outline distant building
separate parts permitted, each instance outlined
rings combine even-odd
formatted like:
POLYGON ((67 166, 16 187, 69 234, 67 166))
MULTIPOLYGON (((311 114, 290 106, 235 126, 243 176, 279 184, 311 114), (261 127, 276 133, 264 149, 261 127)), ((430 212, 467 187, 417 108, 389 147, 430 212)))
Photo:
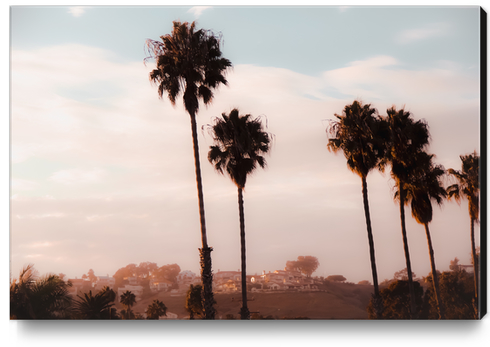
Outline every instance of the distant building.
POLYGON ((150 279, 149 285, 152 292, 165 291, 169 289, 173 284, 173 283, 167 280, 162 280, 150 279))
POLYGON ((99 291, 100 290, 106 286, 112 289, 115 285, 115 279, 114 277, 106 276, 97 276, 97 278, 94 284, 93 283, 93 287, 95 291, 99 291))
POLYGON ((91 289, 93 293, 92 283, 87 279, 68 279, 68 281, 72 283, 72 286, 68 288, 68 291, 71 296, 72 294, 72 297, 76 297, 76 296, 81 294, 82 293, 88 293, 91 289))

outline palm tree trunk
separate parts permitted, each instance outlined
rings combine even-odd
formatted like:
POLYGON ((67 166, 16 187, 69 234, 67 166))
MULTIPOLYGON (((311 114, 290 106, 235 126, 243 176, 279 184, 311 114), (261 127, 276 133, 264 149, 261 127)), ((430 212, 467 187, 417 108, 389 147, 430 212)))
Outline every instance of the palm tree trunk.
POLYGON ((415 293, 414 291, 412 274, 410 257, 407 237, 406 233, 405 220, 404 206, 405 202, 405 192, 403 188, 403 184, 401 181, 399 184, 400 210, 401 224, 403 242, 406 261, 406 264, 408 276, 408 281, 410 297, 411 309, 410 315, 412 320, 417 318, 416 306, 415 301, 415 293))
POLYGON ((373 281, 374 289, 373 302, 376 315, 377 320, 382 318, 383 306, 382 298, 380 297, 379 290, 377 272, 375 256, 374 240, 373 238, 368 200, 367 183, 366 177, 362 175, 362 188, 364 208, 365 215, 367 228, 368 240, 369 244, 371 265, 373 281))
POLYGON ((239 217, 240 219, 240 232, 241 254, 241 276, 242 298, 242 307, 240 311, 240 315, 242 320, 250 319, 250 313, 248 309, 247 297, 246 278, 246 260, 245 237, 245 228, 244 211, 243 192, 243 188, 239 186, 238 191, 239 217))
POLYGON ((478 282, 479 268, 478 260, 476 256, 475 240, 474 233, 474 224, 475 220, 472 216, 471 219, 471 237, 472 257, 474 274, 475 296, 475 300, 474 302, 475 314, 477 318, 479 315, 479 306, 478 302, 479 298, 478 292, 479 292, 478 282))
POLYGON ((428 223, 424 223, 428 245, 431 265, 431 270, 434 289, 434 292, 436 296, 436 301, 439 315, 439 319, 445 319, 445 310, 441 299, 438 280, 438 276, 436 270, 434 254, 428 223))
POLYGON ((192 133, 195 164, 196 179, 198 194, 200 220, 202 244, 202 248, 200 250, 199 248, 200 254, 201 278, 203 290, 203 298, 202 296, 203 303, 204 319, 215 319, 214 300, 212 286, 211 255, 212 248, 208 247, 206 229, 205 223, 204 202, 202 186, 202 180, 200 166, 198 141, 197 126, 195 115, 196 114, 190 113, 192 133))

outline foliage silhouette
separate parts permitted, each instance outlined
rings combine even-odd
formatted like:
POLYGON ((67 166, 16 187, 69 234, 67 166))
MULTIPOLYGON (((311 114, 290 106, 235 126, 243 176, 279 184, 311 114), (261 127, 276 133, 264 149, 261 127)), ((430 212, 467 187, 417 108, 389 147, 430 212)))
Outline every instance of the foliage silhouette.
MULTIPOLYGON (((473 275, 464 271, 452 271, 444 272, 438 276, 441 299, 445 307, 445 319, 477 319, 477 315, 472 304, 474 299, 473 275)), ((426 291, 424 299, 426 307, 426 319, 437 319, 439 315, 437 308, 437 303, 432 284, 433 279, 430 273, 425 279, 429 285, 426 291)))
POLYGON ((120 299, 120 303, 124 305, 126 309, 123 316, 124 319, 131 319, 132 315, 131 307, 136 303, 136 298, 135 294, 128 290, 121 295, 120 299))
POLYGON ((153 302, 148 306, 146 311, 147 315, 147 319, 152 320, 158 320, 160 316, 166 316, 167 308, 164 303, 158 300, 153 300, 153 302))
POLYGON ((202 318, 204 314, 203 312, 202 293, 202 285, 193 285, 191 284, 187 292, 186 297, 185 309, 189 312, 189 319, 193 320, 195 316, 202 318))
POLYGON ((71 283, 67 283, 62 280, 56 275, 46 275, 39 278, 33 264, 30 264, 21 270, 20 274, 18 279, 14 279, 10 284, 10 319, 23 319, 27 320, 34 319, 63 319, 68 318, 71 314, 71 298, 68 292, 71 283))
POLYGON ((113 308, 116 297, 116 293, 108 287, 105 287, 94 296, 91 291, 82 295, 84 296, 77 295, 77 299, 74 303, 74 313, 76 318, 81 319, 97 320, 102 319, 119 319, 115 308, 113 308))
MULTIPOLYGON (((411 307, 411 297, 409 289, 409 281, 398 280, 391 283, 388 287, 381 290, 379 295, 382 297, 384 309, 381 317, 377 318, 384 319, 413 319, 414 313, 411 307)), ((423 289, 419 282, 413 282, 414 286, 416 309, 415 314, 419 319, 422 314, 423 310, 423 289)), ((376 318, 373 306, 373 298, 372 298, 367 308, 369 318, 376 318)))

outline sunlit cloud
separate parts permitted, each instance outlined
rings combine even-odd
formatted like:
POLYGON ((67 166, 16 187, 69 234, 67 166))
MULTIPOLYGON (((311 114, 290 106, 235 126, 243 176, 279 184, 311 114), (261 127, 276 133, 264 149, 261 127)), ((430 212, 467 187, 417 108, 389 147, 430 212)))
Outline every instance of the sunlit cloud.
POLYGON ((46 242, 42 242, 34 243, 26 245, 22 245, 21 247, 32 248, 40 248, 51 247, 55 245, 56 243, 45 241, 46 242))
POLYGON ((410 29, 403 31, 397 35, 397 41, 402 44, 406 44, 415 42, 431 38, 439 37, 445 35, 449 34, 449 30, 450 28, 448 24, 444 23, 434 23, 421 28, 410 29))
POLYGON ((45 256, 42 254, 29 254, 24 257, 26 258, 39 258, 45 256))
POLYGON ((16 213, 15 218, 20 219, 36 219, 55 218, 60 218, 65 217, 65 214, 63 213, 56 212, 54 213, 34 214, 17 214, 16 213))
POLYGON ((75 7, 70 7, 70 10, 69 8, 68 12, 75 17, 79 17, 83 15, 86 11, 87 7, 83 6, 73 6, 75 7))
POLYGON ((188 10, 188 12, 193 14, 196 19, 200 17, 203 12, 204 11, 213 7, 209 6, 195 6, 188 10))

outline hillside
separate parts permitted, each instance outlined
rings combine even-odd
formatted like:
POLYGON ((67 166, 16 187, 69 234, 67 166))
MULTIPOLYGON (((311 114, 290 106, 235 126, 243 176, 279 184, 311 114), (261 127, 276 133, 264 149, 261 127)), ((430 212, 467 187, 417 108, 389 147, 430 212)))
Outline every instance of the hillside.
MULTIPOLYGON (((271 316, 277 319, 285 318, 306 317, 312 319, 368 319, 366 308, 374 288, 369 285, 361 285, 337 283, 332 282, 322 286, 318 292, 272 292, 248 293, 249 305, 249 310, 265 317, 271 316)), ((178 319, 185 319, 189 316, 185 310, 185 295, 175 296, 162 292, 136 303, 133 309, 136 312, 143 313, 147 306, 155 299, 161 300, 167 306, 168 311, 178 315, 178 319)), ((236 318, 240 317, 238 313, 241 306, 241 293, 215 294, 217 318, 225 319, 227 314, 231 314, 236 318)))

